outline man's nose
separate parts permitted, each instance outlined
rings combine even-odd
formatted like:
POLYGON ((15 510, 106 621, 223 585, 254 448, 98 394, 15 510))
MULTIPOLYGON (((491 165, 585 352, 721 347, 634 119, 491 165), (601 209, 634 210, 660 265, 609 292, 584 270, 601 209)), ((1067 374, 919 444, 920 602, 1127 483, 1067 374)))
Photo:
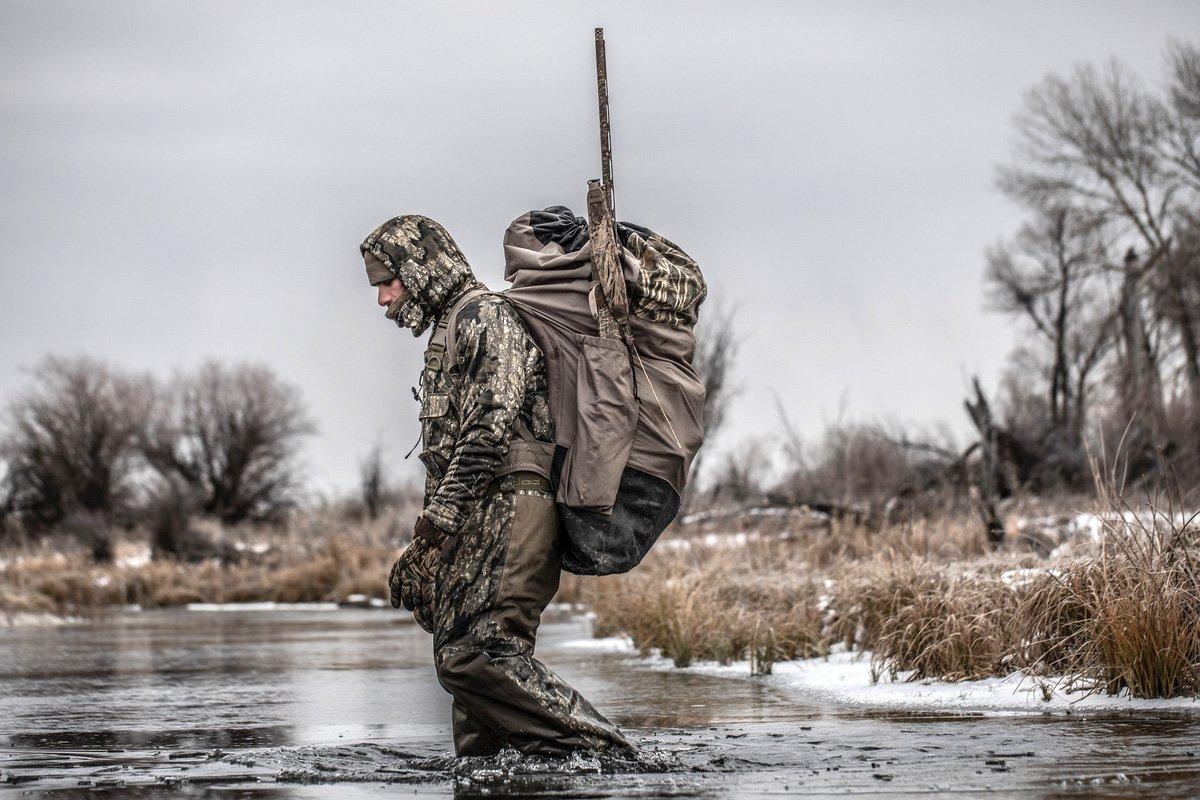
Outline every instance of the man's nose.
POLYGON ((377 298, 378 305, 385 307, 389 305, 390 301, 385 296, 386 288, 386 284, 382 284, 378 287, 377 298))

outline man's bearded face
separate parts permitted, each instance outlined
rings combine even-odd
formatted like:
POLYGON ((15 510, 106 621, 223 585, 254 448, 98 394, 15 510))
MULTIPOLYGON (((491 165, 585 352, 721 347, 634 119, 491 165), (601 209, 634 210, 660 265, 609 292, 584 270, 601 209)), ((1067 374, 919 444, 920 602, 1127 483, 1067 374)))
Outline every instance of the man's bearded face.
POLYGON ((400 308, 409 297, 409 293, 399 278, 394 278, 390 281, 384 281, 376 284, 378 305, 386 309, 385 316, 394 321, 400 308))

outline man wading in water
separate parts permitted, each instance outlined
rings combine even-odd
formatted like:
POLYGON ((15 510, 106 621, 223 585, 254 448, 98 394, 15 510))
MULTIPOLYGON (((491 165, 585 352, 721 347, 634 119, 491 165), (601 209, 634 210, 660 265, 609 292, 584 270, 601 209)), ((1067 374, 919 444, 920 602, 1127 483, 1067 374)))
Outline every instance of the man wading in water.
POLYGON ((417 336, 431 328, 420 389, 421 459, 426 468, 424 507, 415 524, 413 540, 394 565, 389 579, 392 605, 410 610, 421 627, 432 634, 438 682, 453 696, 452 719, 455 748, 458 756, 491 755, 508 746, 529 754, 562 756, 579 749, 632 749, 620 732, 578 693, 532 656, 541 613, 557 590, 560 577, 559 522, 548 478, 554 439, 543 356, 516 312, 504 298, 486 292, 452 238, 440 224, 420 215, 404 215, 383 223, 361 245, 368 277, 388 317, 417 336))

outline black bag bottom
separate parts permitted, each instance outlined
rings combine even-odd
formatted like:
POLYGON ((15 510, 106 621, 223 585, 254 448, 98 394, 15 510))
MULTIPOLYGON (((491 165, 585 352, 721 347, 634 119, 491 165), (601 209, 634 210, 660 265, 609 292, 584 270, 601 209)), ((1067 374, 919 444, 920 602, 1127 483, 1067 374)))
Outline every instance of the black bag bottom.
MULTIPOLYGON (((622 472, 616 503, 611 515, 557 505, 562 527, 562 568, 578 575, 603 575, 624 573, 638 565, 677 514, 680 506, 680 497, 667 481, 628 466, 622 472)), ((553 474, 557 477, 565 450, 559 446, 555 455, 553 474)))

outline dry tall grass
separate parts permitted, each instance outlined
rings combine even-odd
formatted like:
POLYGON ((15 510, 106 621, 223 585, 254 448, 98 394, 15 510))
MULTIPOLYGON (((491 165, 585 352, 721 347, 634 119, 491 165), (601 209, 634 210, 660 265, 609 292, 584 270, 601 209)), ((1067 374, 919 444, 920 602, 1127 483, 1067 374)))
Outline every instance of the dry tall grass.
MULTIPOLYGON (((132 604, 152 608, 203 602, 301 602, 342 601, 353 595, 386 598, 386 575, 400 544, 397 527, 387 520, 351 524, 330 514, 299 518, 286 530, 216 528, 213 533, 236 558, 190 562, 166 558, 95 564, 85 551, 54 552, 47 546, 5 553, 0 558, 0 613, 33 612, 75 616, 95 615, 112 607, 132 604)), ((123 550, 136 549, 126 542, 123 550)))
POLYGON ((1095 556, 1059 564, 1037 576, 1023 593, 1018 616, 1019 635, 1026 645, 1022 661, 1030 670, 1068 675, 1081 686, 1113 693, 1125 689, 1136 696, 1163 697, 1200 694, 1200 526, 1195 515, 1185 516, 1171 496, 1160 492, 1136 509, 1109 489, 1102 487, 1109 511, 1103 518, 1103 535, 1095 556))
POLYGON ((1101 498, 1102 534, 1094 545, 1076 548, 1076 556, 1040 556, 1031 543, 1015 541, 1008 550, 990 554, 976 520, 943 520, 882 528, 790 526, 776 519, 755 533, 679 535, 662 543, 634 573, 582 584, 580 594, 595 609, 597 635, 625 633, 644 651, 657 650, 681 667, 699 660, 749 660, 753 672, 768 672, 775 661, 823 654, 834 643, 872 652, 876 674, 911 680, 929 678, 956 681, 1018 672, 1061 679, 1072 690, 1115 692, 1125 690, 1138 697, 1167 697, 1200 692, 1200 526, 1152 498, 1135 510, 1109 490, 1101 498))

